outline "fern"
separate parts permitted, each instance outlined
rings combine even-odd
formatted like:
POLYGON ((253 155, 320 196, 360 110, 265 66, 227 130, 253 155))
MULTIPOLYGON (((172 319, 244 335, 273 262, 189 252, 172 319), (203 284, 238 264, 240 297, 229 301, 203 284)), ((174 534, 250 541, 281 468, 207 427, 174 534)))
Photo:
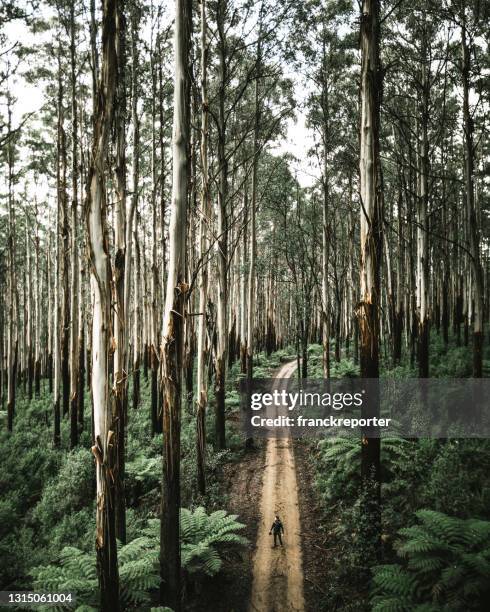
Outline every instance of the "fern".
POLYGON ((125 469, 128 477, 133 478, 137 481, 157 483, 161 476, 162 468, 162 461, 160 457, 147 457, 140 455, 132 461, 128 462, 125 469))
MULTIPOLYGON (((199 507, 192 512, 182 507, 181 512, 181 547, 182 565, 189 573, 202 572, 208 575, 212 576, 219 572, 222 565, 222 561, 218 553, 218 548, 228 544, 234 544, 243 545, 247 543, 247 539, 236 532, 243 529, 244 525, 236 520, 238 515, 230 515, 224 510, 219 510, 207 515, 203 507, 199 507)), ((148 527, 145 532, 149 537, 158 541, 160 524, 157 518, 149 521, 148 527)))
MULTIPOLYGON (((319 458, 326 470, 320 470, 317 485, 322 496, 329 502, 339 499, 356 498, 360 482, 361 445, 360 440, 354 437, 338 437, 324 439, 318 443, 319 458)), ((381 461, 383 468, 383 486, 388 488, 394 474, 403 472, 409 464, 415 448, 414 444, 402 438, 397 437, 381 438, 381 461)))
POLYGON ((374 612, 386 612, 390 610, 413 610, 476 611, 481 610, 490 597, 490 522, 472 519, 465 520, 430 510, 420 510, 416 515, 420 524, 399 530, 401 540, 396 544, 397 552, 404 563, 379 566, 374 570, 374 588, 371 601, 374 612), (396 608, 396 601, 402 607, 396 608))
MULTIPOLYGON (((82 601, 86 609, 97 609, 98 603, 98 582, 96 570, 95 555, 89 554, 74 547, 64 547, 61 552, 56 562, 50 565, 38 567, 33 570, 34 581, 33 586, 35 591, 69 592, 75 594, 77 601, 82 601)), ((64 610, 77 608, 75 603, 52 606, 41 606, 42 610, 64 610)))
MULTIPOLYGON (((200 572, 209 576, 217 574, 223 565, 220 552, 225 545, 234 544, 243 545, 247 543, 247 539, 237 533, 245 526, 237 520, 237 515, 229 515, 225 510, 219 510, 207 515, 203 507, 199 507, 194 512, 181 508, 181 548, 182 566, 190 573, 200 572)), ((149 592, 159 587, 159 542, 160 520, 150 519, 141 536, 124 545, 118 545, 118 558, 120 582, 120 597, 124 608, 148 606, 150 602, 149 592)), ((82 602, 83 606, 76 608, 76 604, 59 606, 42 607, 44 610, 57 611, 74 609, 78 612, 86 612, 97 609, 99 598, 95 555, 72 547, 65 547, 61 552, 56 562, 47 566, 36 567, 33 572, 35 590, 61 591, 74 593, 78 602, 82 602)))

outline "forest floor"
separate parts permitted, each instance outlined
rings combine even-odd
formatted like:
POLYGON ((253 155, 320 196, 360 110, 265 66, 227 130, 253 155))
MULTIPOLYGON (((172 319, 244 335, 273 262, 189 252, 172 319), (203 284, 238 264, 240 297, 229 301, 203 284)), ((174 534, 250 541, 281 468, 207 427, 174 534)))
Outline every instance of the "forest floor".
POLYGON ((328 559, 333 553, 326 540, 327 536, 324 531, 319 530, 319 523, 321 523, 322 510, 315 488, 314 478, 315 474, 312 465, 313 450, 311 440, 307 439, 296 439, 293 444, 296 469, 296 478, 298 490, 299 506, 301 521, 301 537, 305 606, 306 611, 314 611, 326 608, 320 604, 327 595, 326 591, 329 580, 329 570, 333 564, 328 559))

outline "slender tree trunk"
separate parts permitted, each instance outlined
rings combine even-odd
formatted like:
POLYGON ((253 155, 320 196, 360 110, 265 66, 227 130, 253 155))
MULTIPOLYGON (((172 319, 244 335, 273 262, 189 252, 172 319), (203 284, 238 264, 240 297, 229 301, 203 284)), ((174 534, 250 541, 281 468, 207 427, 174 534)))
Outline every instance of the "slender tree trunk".
POLYGON ((126 511, 124 478, 125 474, 125 431, 127 412, 126 332, 128 319, 125 307, 125 272, 127 255, 126 250, 127 229, 126 224, 126 75, 125 67, 126 55, 126 18, 124 12, 124 0, 118 0, 116 14, 116 28, 117 84, 114 111, 114 126, 116 142, 116 162, 115 172, 116 194, 115 221, 115 258, 113 272, 114 318, 114 330, 115 338, 113 392, 114 400, 114 420, 115 432, 118 439, 116 460, 117 466, 115 481, 116 527, 116 536, 122 543, 126 543, 126 511))
POLYGON ((209 191, 208 160, 208 108, 207 85, 207 56, 208 52, 207 39, 207 27, 206 0, 201 0, 201 142, 201 158, 202 180, 200 229, 200 241, 201 273, 199 292, 199 313, 197 352, 197 392, 196 425, 197 477, 199 493, 204 494, 206 487, 205 469, 206 451, 206 437, 205 420, 207 404, 207 378, 206 365, 208 353, 207 346, 207 322, 208 278, 209 274, 208 253, 209 244, 208 237, 209 228, 212 218, 212 212, 209 191))
POLYGON ((85 318, 84 314, 85 304, 85 273, 82 266, 80 277, 80 297, 81 301, 79 315, 79 336, 78 375, 78 423, 79 431, 83 431, 84 427, 84 417, 85 379, 85 318))
POLYGON ((418 323, 418 351, 419 377, 428 379, 429 373, 429 294, 429 272, 428 223, 428 139, 427 135, 429 83, 425 55, 425 32, 423 38, 423 48, 422 52, 424 59, 422 65, 422 88, 420 122, 420 139, 418 157, 418 191, 417 214, 417 301, 418 323))
POLYGON ((328 86, 327 79, 328 77, 325 65, 326 58, 325 37, 325 32, 323 36, 322 81, 323 143, 323 175, 322 180, 323 184, 322 231, 322 323, 323 345, 323 375, 326 380, 330 377, 330 305, 328 283, 329 253, 330 242, 329 231, 329 175, 328 160, 329 150, 328 143, 329 105, 328 86))
POLYGON ((59 195, 58 200, 55 231, 55 254, 54 295, 54 312, 53 335, 54 370, 53 407, 54 426, 53 439, 54 445, 57 449, 60 445, 60 416, 60 387, 61 365, 60 328, 60 266, 59 262, 60 250, 60 241, 59 237, 60 229, 60 224, 61 208, 59 195))
POLYGON ((152 430, 153 434, 162 432, 162 420, 159 412, 158 389, 158 372, 159 366, 157 353, 160 342, 160 284, 159 280, 157 240, 158 218, 157 191, 159 182, 157 170, 157 145, 155 124, 156 120, 157 78, 157 70, 155 64, 156 53, 153 48, 153 34, 152 37, 150 55, 150 67, 152 83, 152 92, 151 115, 152 119, 151 142, 151 171, 152 179, 151 202, 152 221, 151 282, 150 353, 151 381, 151 410, 152 430))
POLYGON ((36 221, 35 244, 35 269, 36 283, 34 299, 35 300, 34 307, 35 326, 34 337, 34 392, 36 397, 40 398, 41 358, 41 307, 43 292, 43 279, 40 268, 40 249, 39 226, 37 204, 36 205, 36 221))
POLYGON ((403 264, 405 257, 404 245, 402 209, 403 205, 401 174, 400 168, 398 174, 398 205, 397 210, 398 232, 398 241, 399 245, 396 262, 396 284, 397 282, 395 309, 393 327, 393 360, 395 365, 399 364, 401 360, 402 348, 403 314, 403 293, 402 288, 403 264))
POLYGON ((186 223, 188 200, 189 174, 190 119, 189 115, 190 85, 189 54, 192 17, 192 6, 189 0, 176 0, 175 5, 174 47, 175 59, 174 92, 172 205, 169 232, 169 259, 166 298, 163 322, 161 355, 163 391, 163 428, 164 432, 160 562, 161 572, 161 603, 170 607, 177 612, 181 610, 181 566, 179 529, 180 519, 180 426, 184 337, 185 300, 188 286, 185 281, 186 223))
POLYGON ((27 390, 28 400, 32 401, 34 379, 33 360, 33 348, 32 344, 33 336, 33 305, 32 292, 34 280, 32 270, 32 263, 31 242, 29 234, 29 220, 26 215, 25 222, 26 265, 26 275, 27 279, 24 285, 24 333, 26 352, 25 351, 26 364, 27 390))
MULTIPOLYGON (((361 201, 360 230, 361 248, 360 273, 360 303, 358 309, 360 337, 360 363, 361 377, 375 379, 379 377, 379 326, 380 269, 382 258, 382 219, 383 191, 379 144, 380 120, 380 100, 382 88, 382 70, 379 53, 380 29, 379 15, 380 9, 379 0, 363 0, 361 18, 361 77, 360 160, 360 193, 361 201)), ((365 548, 366 565, 370 565, 373 557, 379 557, 381 544, 380 487, 380 438, 367 435, 363 437, 361 452, 361 474, 363 486, 363 507, 362 544, 365 548)), ((363 419, 379 415, 377 397, 362 409, 363 419)))
MULTIPOLYGON (((51 238, 52 232, 48 230, 47 249, 47 268, 46 272, 47 278, 47 290, 48 294, 47 299, 48 317, 47 346, 47 363, 48 389, 51 395, 53 392, 53 318, 52 313, 54 312, 52 284, 54 288, 52 269, 51 238)), ((50 226, 51 228, 51 215, 49 215, 50 226)), ((57 192, 58 190, 58 176, 57 178, 57 192)), ((58 166, 57 168, 57 175, 58 173, 58 166)))
POLYGON ((138 237, 139 214, 136 209, 134 233, 135 257, 134 294, 134 318, 133 325, 134 329, 133 346, 133 408, 136 409, 139 407, 140 399, 140 367, 142 350, 141 333, 142 326, 141 325, 142 317, 141 304, 140 302, 142 294, 141 289, 142 282, 141 277, 141 262, 140 249, 138 237))
MULTIPOLYGON (((133 234, 134 230, 135 258, 134 293, 133 328, 134 332, 133 343, 133 408, 137 408, 140 400, 140 370, 141 342, 140 335, 141 307, 139 301, 140 275, 140 254, 137 234, 140 162, 140 122, 138 112, 138 103, 140 91, 139 81, 140 75, 139 63, 138 36, 141 13, 138 5, 133 5, 131 12, 131 57, 132 65, 131 120, 133 128, 132 167, 132 194, 126 228, 126 254, 124 288, 124 308, 127 325, 129 321, 130 292, 131 282, 133 234)), ((125 334, 126 372, 129 373, 129 334, 125 334)), ((128 386, 126 381, 126 399, 128 386)))
POLYGON ((76 74, 76 53, 75 49, 76 41, 75 0, 72 0, 70 6, 70 54, 72 109, 72 190, 71 213, 71 301, 70 308, 71 318, 70 341, 70 353, 69 358, 70 370, 70 445, 73 449, 78 443, 78 397, 79 321, 78 304, 79 290, 78 284, 79 278, 79 264, 77 232, 78 223, 78 120, 76 74))
POLYGON ((469 101, 470 93, 470 76, 471 60, 470 51, 467 40, 467 32, 465 2, 462 7, 461 47, 462 57, 463 103, 463 126, 465 157, 465 184, 468 233, 471 256, 472 279, 474 308, 473 329, 473 377, 482 377, 483 337, 484 298, 483 275, 479 243, 479 235, 477 217, 475 208, 474 187, 474 164, 475 150, 473 142, 474 123, 470 113, 469 101))
POLYGON ((97 98, 92 158, 88 179, 90 190, 86 213, 90 266, 93 313, 92 346, 92 368, 91 372, 95 443, 92 449, 96 462, 97 502, 96 523, 96 544, 99 584, 101 597, 100 605, 102 612, 119 611, 119 583, 115 526, 116 520, 115 497, 116 493, 118 444, 117 425, 114 419, 109 377, 109 358, 113 339, 111 335, 111 269, 108 245, 106 212, 107 198, 105 179, 107 171, 107 157, 116 100, 118 32, 119 0, 104 0, 102 27, 102 58, 100 88, 105 94, 97 98))
POLYGON ((61 417, 60 393, 61 387, 61 365, 62 361, 61 348, 61 289, 61 226, 62 212, 66 195, 64 175, 62 168, 62 143, 64 139, 63 130, 63 96, 61 62, 61 49, 59 45, 58 52, 58 68, 57 131, 57 204, 55 238, 54 279, 54 311, 53 334, 54 374, 53 406, 54 416, 54 446, 59 448, 61 439, 61 427, 60 423, 61 417))
POLYGON ((62 413, 65 417, 70 412, 70 292, 69 281, 70 259, 70 229, 68 203, 68 197, 66 188, 67 182, 66 176, 67 172, 67 156, 66 135, 63 120, 63 99, 64 93, 61 60, 61 47, 59 51, 60 56, 59 60, 58 91, 61 120, 58 127, 60 131, 59 148, 59 158, 61 165, 61 217, 60 222, 62 255, 60 263, 61 269, 62 302, 61 321, 61 367, 62 389, 62 413))
POLYGON ((246 370, 248 383, 251 384, 253 377, 254 332, 255 292, 255 277, 256 255, 257 246, 256 242, 256 218, 257 196, 257 174, 259 153, 258 146, 259 124, 260 119, 259 96, 259 82, 261 67, 261 16, 259 16, 259 27, 257 47, 257 75, 255 81, 255 112, 253 142, 252 192, 250 211, 250 238, 248 292, 247 309, 247 366, 246 370))
POLYGON ((246 361, 248 337, 247 334, 247 318, 246 314, 248 310, 247 297, 248 293, 247 288, 247 279, 246 268, 248 261, 248 209, 249 209, 247 193, 247 185, 245 185, 244 202, 244 222, 243 237, 241 253, 240 297, 240 326, 240 367, 241 373, 246 374, 246 361))
POLYGON ((12 101, 9 89, 7 92, 8 136, 7 156, 8 172, 8 326, 7 349, 8 386, 7 395, 7 425, 8 431, 13 432, 13 423, 15 412, 15 389, 16 367, 15 369, 16 337, 15 286, 15 220, 13 186, 14 160, 14 147, 12 129, 12 101))
POLYGON ((225 18, 227 11, 228 0, 219 0, 217 6, 218 47, 219 61, 219 92, 217 156, 219 169, 219 175, 217 223, 218 294, 217 317, 217 343, 215 365, 215 429, 216 445, 218 449, 224 449, 226 445, 225 436, 225 397, 228 327, 227 321, 228 295, 228 276, 227 272, 228 260, 228 234, 227 211, 228 187, 228 161, 226 153, 226 124, 225 107, 226 85, 228 80, 227 67, 226 37, 225 18))

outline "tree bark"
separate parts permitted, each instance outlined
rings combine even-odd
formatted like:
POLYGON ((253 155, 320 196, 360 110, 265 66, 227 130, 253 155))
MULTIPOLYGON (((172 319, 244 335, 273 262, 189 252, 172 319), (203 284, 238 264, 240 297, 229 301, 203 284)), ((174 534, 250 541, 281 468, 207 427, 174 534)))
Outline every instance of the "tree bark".
POLYGON ((254 98, 255 110, 253 140, 252 193, 250 208, 250 247, 249 256, 247 314, 247 348, 246 371, 248 383, 252 384, 253 374, 254 332, 255 292, 256 254, 257 249, 256 230, 257 186, 257 176, 259 152, 258 144, 260 116, 259 97, 259 83, 261 67, 261 51, 262 17, 260 12, 259 19, 259 26, 257 48, 257 73, 255 81, 255 87, 254 98))
MULTIPOLYGON (((428 152, 428 122, 429 86, 428 69, 426 55, 426 34, 424 29, 422 36, 422 51, 421 82, 422 90, 419 127, 420 131, 418 151, 417 228, 417 302, 418 324, 418 351, 419 377, 426 379, 429 375, 429 336, 430 332, 429 323, 429 258, 428 235, 428 167, 429 163, 428 152)), ((425 29, 425 23, 421 26, 425 29)))
POLYGON ((70 338, 70 352, 69 356, 70 374, 70 447, 75 448, 78 443, 78 382, 79 348, 79 307, 78 296, 79 290, 78 283, 79 279, 78 242, 77 236, 78 220, 78 120, 76 76, 76 33, 75 10, 75 0, 71 0, 70 7, 70 71, 72 104, 71 108, 72 150, 72 190, 71 213, 71 296, 70 311, 71 315, 70 338))
POLYGON ((189 0, 175 0, 174 48, 175 58, 174 89, 173 146, 173 172, 171 214, 169 233, 169 259, 166 296, 162 334, 161 361, 161 378, 163 385, 163 428, 164 432, 160 562, 161 574, 160 598, 162 605, 167 605, 177 612, 181 609, 181 566, 179 530, 180 518, 180 425, 182 390, 182 373, 184 340, 185 300, 188 286, 185 281, 186 223, 188 200, 190 128, 189 106, 190 86, 189 56, 192 15, 192 6, 189 0))
POLYGON ((126 333, 128 318, 125 307, 125 274, 127 254, 126 249, 127 230, 126 225, 126 75, 125 67, 126 57, 126 20, 124 12, 124 0, 118 0, 116 14, 116 41, 115 46, 116 58, 117 84, 114 103, 114 126, 116 145, 115 177, 116 189, 115 224, 115 258, 113 271, 114 319, 114 341, 113 421, 117 438, 117 452, 116 457, 117 467, 115 480, 116 536, 124 545, 126 541, 126 511, 124 478, 125 474, 125 432, 127 409, 127 372, 126 368, 127 356, 126 333))
POLYGON ((15 365, 17 324, 16 320, 15 297, 15 224, 14 201, 13 186, 14 178, 14 147, 12 129, 12 99, 9 91, 7 91, 8 137, 7 155, 8 173, 8 326, 7 349, 8 386, 7 393, 7 425, 8 431, 13 432, 13 423, 15 412, 15 389, 16 369, 15 365))
POLYGON ((116 514, 115 502, 117 473, 118 435, 112 407, 109 377, 109 360, 113 339, 111 333, 111 268, 108 244, 106 212, 107 208, 106 178, 108 149, 114 113, 117 76, 117 16, 119 8, 119 0, 104 0, 102 27, 102 61, 95 116, 95 128, 92 152, 92 161, 88 178, 90 190, 86 213, 93 312, 92 347, 91 353, 92 367, 91 371, 95 443, 92 450, 95 457, 97 490, 96 539, 97 563, 101 598, 100 607, 104 612, 119 611, 119 583, 115 526, 116 514))
MULTIPOLYGON (((134 230, 135 258, 133 328, 134 332, 133 343, 133 408, 137 408, 140 400, 140 369, 141 347, 140 331, 141 327, 141 307, 139 302, 141 281, 140 254, 137 231, 138 223, 139 173, 140 165, 140 123, 138 113, 139 85, 139 68, 138 31, 140 19, 140 12, 138 7, 133 7, 131 14, 131 28, 132 44, 131 48, 132 64, 132 85, 131 108, 131 118, 133 129, 132 172, 132 195, 126 229, 126 258, 124 288, 125 292, 124 305, 127 321, 129 316, 133 234, 134 230)), ((127 334, 125 338, 127 353, 129 339, 127 334)), ((128 355, 126 368, 129 373, 129 355, 128 355)))
POLYGON ((329 252, 330 245, 329 226, 329 178, 328 157, 329 153, 328 142, 329 102, 328 92, 327 73, 325 65, 326 60, 325 33, 323 33, 322 48, 323 52, 322 63, 322 89, 321 96, 323 120, 323 128, 322 132, 323 146, 323 172, 322 181, 323 185, 322 228, 322 324, 323 346, 323 375, 326 380, 330 377, 330 304, 328 282, 329 252))
POLYGON ((207 85, 207 56, 208 52, 207 39, 207 27, 206 0, 201 0, 201 158, 202 178, 200 232, 200 241, 201 273, 199 292, 199 315, 197 349, 197 392, 196 425, 197 477, 199 493, 204 494, 206 489, 205 465, 206 455, 206 435, 205 420, 207 405, 207 378, 206 365, 208 353, 207 346, 207 313, 209 268, 208 259, 208 250, 209 246, 208 233, 212 218, 211 202, 209 193, 208 158, 208 108, 207 85))
POLYGON ((227 11, 227 0, 219 0, 217 6, 218 47, 219 61, 219 97, 218 120, 218 136, 217 153, 219 172, 217 223, 218 293, 217 318, 217 343, 215 365, 215 441, 217 449, 224 449, 226 445, 225 436, 225 396, 228 328, 227 319, 228 297, 228 275, 227 271, 228 259, 228 234, 227 211, 228 187, 228 160, 226 154, 226 126, 225 107, 226 87, 228 79, 227 68, 227 62, 225 16, 227 11))
MULTIPOLYGON (((382 258, 382 221, 383 191, 379 144, 380 126, 380 101, 382 89, 382 70, 379 52, 380 28, 379 16, 380 8, 379 0, 363 0, 361 18, 361 77, 360 160, 360 196, 361 200, 360 233, 361 258, 360 263, 360 303, 358 309, 358 316, 360 336, 360 369, 362 378, 375 379, 379 378, 379 325, 380 269, 382 258)), ((363 491, 363 510, 364 518, 361 535, 366 556, 365 562, 369 567, 374 557, 379 557, 381 544, 380 533, 381 526, 380 497, 380 438, 363 435, 361 451, 361 472, 363 491)), ((362 418, 368 418, 379 415, 378 399, 373 396, 373 401, 362 408, 362 418)))
POLYGON ((462 5, 461 47, 462 57, 463 103, 463 130, 465 154, 465 184, 468 233, 471 256, 472 280, 474 308, 473 327, 473 377, 482 377, 484 296, 483 275, 479 243, 479 235, 477 217, 475 208, 474 185, 474 164, 475 150, 473 142, 474 125, 469 106, 471 57, 467 39, 467 26, 465 1, 462 5))

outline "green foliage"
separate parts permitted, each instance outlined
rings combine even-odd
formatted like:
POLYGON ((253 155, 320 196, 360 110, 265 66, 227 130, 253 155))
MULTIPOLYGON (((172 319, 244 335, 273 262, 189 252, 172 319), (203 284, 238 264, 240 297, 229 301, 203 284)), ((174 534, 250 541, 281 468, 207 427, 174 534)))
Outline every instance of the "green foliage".
POLYGON ((456 347, 449 351, 441 355, 436 353, 432 358, 431 363, 431 376, 443 378, 447 377, 454 378, 464 378, 470 376, 472 372, 471 354, 468 347, 456 347))
MULTIPOLYGON (((96 559, 93 552, 84 552, 74 547, 64 547, 56 562, 50 565, 37 567, 33 570, 34 586, 36 590, 62 591, 75 593, 77 602, 97 609, 99 598, 99 589, 96 567, 96 559)), ((150 589, 155 589, 159 586, 158 563, 158 546, 147 537, 140 537, 119 548, 118 555, 121 601, 125 607, 146 605, 150 602, 149 593, 150 589)), ((57 607, 45 607, 49 610, 60 610, 74 607, 67 605, 57 607)))
POLYGON ((159 555, 158 538, 151 539, 144 535, 133 540, 124 546, 119 547, 118 557, 121 599, 124 605, 140 605, 149 602, 149 592, 153 589, 157 589, 160 583, 159 568, 159 555))
MULTIPOLYGON (((238 515, 230 515, 222 509, 208 515, 201 506, 193 511, 181 508, 181 534, 182 566, 190 573, 201 573, 208 576, 213 576, 219 572, 222 566, 221 553, 226 545, 234 544, 243 545, 247 543, 246 539, 237 533, 245 526, 236 520, 238 515)), ((125 608, 139 607, 149 605, 151 591, 157 589, 160 581, 159 570, 159 542, 160 520, 151 518, 141 531, 141 535, 118 549, 121 600, 125 608)), ((64 547, 54 563, 32 569, 35 590, 43 590, 72 592, 77 595, 77 602, 96 607, 99 599, 95 556, 93 552, 85 552, 73 547, 64 547)), ((66 605, 58 608, 46 608, 52 610, 70 608, 66 605)))
POLYGON ((239 407, 240 405, 241 400, 239 392, 235 389, 233 389, 226 394, 225 401, 225 407, 228 409, 234 409, 239 407))
POLYGON ((12 588, 17 587, 22 588, 26 587, 26 575, 32 559, 38 558, 39 552, 35 545, 36 534, 31 520, 24 520, 42 496, 44 486, 56 473, 62 461, 59 453, 52 448, 49 431, 45 425, 45 411, 49 405, 46 395, 31 401, 31 409, 19 393, 17 404, 18 415, 16 423, 17 429, 11 434, 4 429, 0 430, 0 463, 2 467, 0 475, 0 491, 2 492, 0 504, 0 558, 9 562, 0 563, 0 582, 12 588))
POLYGON ((85 507, 88 499, 93 499, 95 491, 95 474, 92 455, 87 448, 77 448, 64 456, 62 465, 57 475, 49 480, 44 487, 41 498, 33 513, 33 518, 41 523, 42 528, 48 528, 62 519, 69 512, 79 511, 85 507))
MULTIPOLYGON (((349 378, 358 377, 360 373, 358 365, 354 363, 353 359, 345 355, 338 362, 331 358, 330 367, 330 377, 335 379, 338 378, 349 378)), ((323 379, 324 375, 323 366, 323 348, 321 344, 313 344, 308 346, 308 378, 317 379, 323 379)))
POLYGON ((373 612, 386 612, 393 609, 402 612, 441 610, 449 612, 483 610, 490 599, 490 522, 473 519, 464 520, 431 510, 421 510, 416 513, 419 523, 399 531, 401 538, 396 547, 398 555, 404 562, 375 568, 372 600, 373 612))
MULTIPOLYGON (((355 437, 326 438, 318 443, 318 460, 324 468, 319 471, 316 483, 322 497, 328 502, 344 499, 355 499, 359 493, 360 485, 361 444, 359 439, 355 437)), ((381 461, 383 473, 382 478, 383 486, 387 486, 395 476, 403 472, 413 453, 415 448, 414 444, 402 438, 390 437, 381 439, 381 461)))
POLYGON ((217 547, 226 544, 234 544, 245 545, 248 540, 236 532, 244 528, 244 524, 237 522, 238 515, 230 515, 224 510, 219 510, 207 515, 203 507, 199 507, 193 512, 183 508, 181 514, 182 559, 184 567, 191 573, 201 571, 210 576, 215 575, 221 568, 222 562, 219 556, 217 547))
MULTIPOLYGON (((442 378, 464 378, 472 375, 472 355, 470 346, 457 346, 455 338, 451 337, 448 347, 445 345, 442 336, 436 333, 430 333, 429 360, 429 372, 431 377, 442 378)), ((418 378, 418 372, 416 363, 411 363, 409 351, 403 353, 401 364, 393 365, 391 356, 385 355, 381 360, 381 372, 383 377, 400 379, 407 378, 418 378)))
MULTIPOLYGON (((32 574, 34 579, 33 588, 38 591, 69 592, 75 594, 78 602, 82 601, 86 605, 96 608, 98 604, 98 583, 95 558, 95 554, 85 552, 73 547, 64 547, 55 563, 45 566, 41 566, 33 569, 32 574)), ((74 608, 74 604, 67 604, 54 607, 42 607, 47 610, 58 610, 74 608)))
MULTIPOLYGON (((217 574, 220 570, 222 565, 222 560, 218 551, 225 545, 233 544, 246 545, 247 539, 237 533, 244 528, 243 524, 237 521, 237 515, 230 515, 224 510, 218 510, 208 515, 203 507, 198 507, 193 511, 183 508, 181 510, 181 543, 182 565, 190 573, 203 573, 210 576, 217 574)), ((158 541, 160 525, 158 519, 149 520, 148 527, 145 532, 150 541, 158 541)))
POLYGON ((446 441, 442 443, 438 441, 433 442, 430 462, 431 468, 426 477, 420 484, 420 491, 421 503, 438 511, 452 514, 462 518, 476 517, 481 518, 488 518, 490 505, 490 440, 455 439, 446 441))
POLYGON ((128 479, 133 479, 145 483, 146 487, 156 486, 159 482, 162 472, 162 461, 161 457, 150 457, 140 454, 134 459, 126 464, 126 474, 128 479))
POLYGON ((339 362, 333 361, 331 365, 331 378, 357 377, 360 375, 359 366, 354 363, 352 359, 343 358, 339 362))

